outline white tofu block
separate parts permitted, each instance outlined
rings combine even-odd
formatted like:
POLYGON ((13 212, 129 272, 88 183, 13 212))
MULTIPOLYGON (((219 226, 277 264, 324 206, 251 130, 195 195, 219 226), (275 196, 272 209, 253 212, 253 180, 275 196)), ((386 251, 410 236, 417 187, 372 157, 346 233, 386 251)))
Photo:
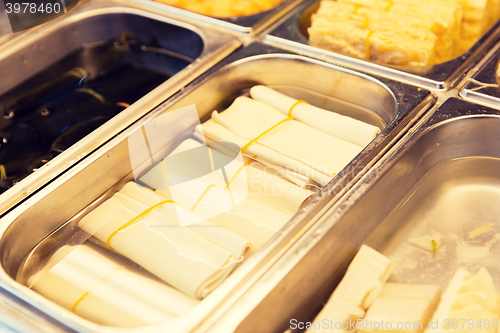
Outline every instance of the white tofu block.
POLYGON ((455 319, 460 323, 463 324, 462 319, 473 320, 475 325, 479 324, 479 319, 484 325, 484 320, 488 319, 491 323, 493 319, 498 319, 498 296, 494 288, 492 279, 486 268, 482 267, 476 276, 473 276, 462 267, 456 272, 443 295, 440 303, 431 320, 440 324, 435 327, 430 327, 425 331, 426 333, 463 332, 495 332, 498 330, 491 328, 479 328, 475 327, 471 330, 467 325, 460 325, 457 329, 447 329, 444 324, 447 319, 451 322, 455 319))
POLYGON ((389 283, 389 282, 384 285, 380 297, 393 297, 410 298, 414 298, 427 299, 439 302, 441 295, 441 287, 438 285, 429 285, 409 284, 389 283))
POLYGON ((379 298, 377 298, 373 304, 368 310, 363 322, 357 328, 362 332, 380 332, 385 331, 396 332, 421 332, 427 327, 428 322, 439 302, 441 295, 441 287, 437 285, 418 285, 408 284, 386 283, 383 288, 379 298))
MULTIPOLYGON (((362 246, 348 268, 344 277, 336 289, 323 309, 314 321, 330 320, 341 325, 344 323, 362 318, 365 314, 366 309, 370 306, 372 301, 380 295, 382 288, 392 271, 393 263, 390 259, 384 256, 366 245, 362 246)), ((318 329, 311 329, 306 332, 324 332, 324 330, 318 329)), ((330 332, 346 332, 342 329, 334 329, 330 332)))
POLYGON ((428 321, 431 316, 434 309, 432 300, 428 299, 416 298, 390 297, 379 297, 368 310, 366 316, 357 328, 360 332, 383 331, 390 327, 390 332, 398 332, 417 333, 422 332, 424 328, 428 325, 428 321))
POLYGON ((464 243, 458 243, 456 247, 457 260, 461 264, 465 265, 485 259, 489 256, 489 246, 476 246, 464 243))

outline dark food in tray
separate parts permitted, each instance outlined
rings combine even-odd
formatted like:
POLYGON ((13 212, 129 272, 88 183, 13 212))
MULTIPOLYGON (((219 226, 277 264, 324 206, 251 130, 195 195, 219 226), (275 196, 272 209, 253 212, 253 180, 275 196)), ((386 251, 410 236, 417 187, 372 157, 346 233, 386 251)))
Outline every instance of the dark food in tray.
POLYGON ((6 94, 0 100, 0 192, 3 192, 54 157, 62 152, 149 92, 173 75, 161 70, 163 64, 169 63, 171 67, 181 69, 189 64, 192 59, 161 48, 152 40, 145 43, 126 33, 117 41, 106 41, 85 46, 70 54, 39 74, 23 83, 6 94), (158 69, 153 70, 142 64, 155 64, 158 69))

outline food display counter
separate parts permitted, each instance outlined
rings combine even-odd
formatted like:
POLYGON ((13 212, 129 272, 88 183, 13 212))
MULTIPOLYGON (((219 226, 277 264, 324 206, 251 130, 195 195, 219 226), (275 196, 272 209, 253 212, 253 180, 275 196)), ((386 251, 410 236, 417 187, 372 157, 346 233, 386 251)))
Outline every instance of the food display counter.
MULTIPOLYGON (((403 43, 405 29, 391 42, 374 17, 391 20, 406 6, 424 14, 408 0, 303 1, 257 1, 244 7, 243 1, 87 0, 57 19, 5 39, 0 46, 0 70, 8 79, 0 81, 1 140, 0 145, 0 184, 6 188, 0 196, 0 305, 12 316, 6 326, 14 331, 123 332, 300 332, 316 321, 397 317, 395 304, 418 304, 421 317, 412 312, 415 305, 401 306, 401 313, 423 318, 450 319, 448 284, 461 285, 454 279, 477 281, 455 306, 488 306, 488 315, 498 315, 495 288, 500 288, 495 260, 498 172, 497 122, 499 114, 496 98, 499 28, 493 0, 469 13, 469 2, 442 1, 431 6, 455 4, 451 11, 460 33, 448 27, 452 52, 431 38, 436 48, 423 65, 414 61, 407 67, 374 58, 391 48, 403 60, 416 46, 403 43), (344 42, 352 24, 362 31, 352 49, 344 42), (330 19, 346 8, 350 11, 342 29, 330 19), (480 283, 487 284, 493 296, 481 297, 480 283), (324 16, 329 30, 315 30, 324 16), (486 20, 474 31, 473 27, 481 13, 486 20), (357 58, 355 50, 366 50, 366 59, 357 58), (410 289, 417 283, 425 297, 410 289)), ((416 18, 412 25, 431 35, 439 20, 416 18)), ((326 331, 355 332, 329 326, 326 331)))

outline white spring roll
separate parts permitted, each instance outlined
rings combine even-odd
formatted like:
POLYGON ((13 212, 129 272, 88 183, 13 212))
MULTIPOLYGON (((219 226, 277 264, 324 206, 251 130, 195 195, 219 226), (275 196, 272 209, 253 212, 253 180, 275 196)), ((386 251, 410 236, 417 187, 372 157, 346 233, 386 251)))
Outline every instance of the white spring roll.
MULTIPOLYGON (((207 220, 203 220, 197 228, 196 224, 190 225, 190 229, 198 233, 229 251, 237 258, 241 258, 250 248, 250 242, 246 239, 223 228, 207 220)), ((150 206, 156 205, 160 202, 165 200, 165 198, 151 190, 145 188, 133 182, 130 182, 119 191, 121 193, 150 206)), ((190 214, 195 215, 195 214, 184 208, 177 205, 168 204, 158 208, 160 210, 172 218, 177 220, 177 210, 183 210, 182 214, 186 215, 190 214)))
MULTIPOLYGON (((264 160, 276 165, 282 166, 305 176, 324 186, 330 182, 332 178, 295 159, 288 157, 256 142, 245 151, 249 154, 257 156, 264 160)), ((247 144, 248 140, 232 132, 228 129, 212 120, 209 120, 201 126, 203 132, 212 139, 222 142, 229 142, 234 143, 241 147, 247 144)), ((197 131, 202 132, 198 129, 201 127, 197 127, 197 131)))
POLYGON ((154 209, 144 214, 150 207, 118 192, 82 219, 79 224, 82 229, 104 242, 117 252, 129 258, 169 284, 183 292, 189 296, 200 299, 205 297, 223 281, 232 270, 239 259, 230 252, 189 228, 181 227, 179 223, 161 211, 154 209))
MULTIPOLYGON (((380 132, 380 128, 347 116, 342 115, 332 111, 328 111, 309 104, 302 103, 297 105, 293 108, 292 117, 303 123, 323 132, 338 138, 345 140, 363 147, 367 146, 380 132)), ((298 101, 292 98, 270 88, 262 85, 258 85, 250 88, 250 94, 253 99, 265 103, 275 109, 288 116, 290 110, 298 101)))
MULTIPOLYGON (((302 188, 305 188, 309 185, 313 184, 314 181, 304 175, 283 167, 283 166, 275 164, 265 160, 260 157, 253 155, 247 154, 243 154, 245 161, 251 160, 256 161, 273 170, 276 175, 285 179, 302 188)), ((197 139, 202 142, 206 141, 209 145, 217 141, 205 136, 204 135, 201 125, 198 125, 195 130, 193 136, 197 139)), ((225 154, 230 151, 234 151, 234 146, 230 146, 226 147, 227 144, 222 144, 217 146, 216 150, 217 150, 225 154)))
POLYGON ((362 147, 319 131, 298 121, 293 120, 285 121, 287 117, 265 104, 246 97, 238 97, 228 109, 221 113, 213 112, 212 119, 221 125, 243 137, 250 142, 257 139, 259 143, 284 155, 299 161, 330 177, 334 176, 362 151, 362 147))
MULTIPOLYGON (((253 250, 257 249, 278 231, 298 210, 303 202, 313 193, 301 188, 269 172, 262 164, 255 162, 248 165, 240 163, 238 172, 226 170, 230 179, 228 188, 213 185, 219 181, 219 175, 214 172, 199 178, 190 180, 166 189, 158 189, 157 193, 169 200, 173 200, 181 206, 192 209, 198 215, 243 237, 251 242, 253 250), (230 195, 234 198, 233 203, 229 199, 230 195), (240 194, 245 196, 238 198, 240 194)), ((189 139, 182 143, 171 154, 176 154, 203 146, 195 140, 189 139)), ((146 174, 143 179, 152 184, 161 184, 163 174, 152 170, 152 174, 146 174)), ((203 154, 191 154, 188 161, 183 161, 189 165, 199 165, 203 162, 203 154)), ((211 154, 214 160, 222 160, 218 151, 212 150, 211 154)), ((164 174, 170 177, 167 169, 164 174)), ((231 169, 228 164, 225 169, 231 169)))
POLYGON ((199 302, 164 284, 136 273, 122 266, 88 246, 80 245, 75 247, 64 246, 50 259, 44 272, 37 279, 32 288, 40 294, 82 317, 98 324, 106 325, 131 327, 149 325, 169 322, 191 310, 199 302))

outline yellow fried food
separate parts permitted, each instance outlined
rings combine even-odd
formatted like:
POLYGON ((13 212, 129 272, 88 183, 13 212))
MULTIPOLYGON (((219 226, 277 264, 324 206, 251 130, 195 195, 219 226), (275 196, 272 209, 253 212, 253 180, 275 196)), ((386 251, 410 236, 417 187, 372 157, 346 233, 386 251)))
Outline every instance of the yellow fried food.
POLYGON ((284 0, 156 0, 156 1, 185 9, 198 13, 210 16, 224 18, 250 15, 259 13, 270 9, 282 2, 284 0))
POLYGON ((312 23, 308 31, 311 45, 348 55, 381 63, 403 66, 424 66, 447 61, 458 56, 470 48, 500 16, 500 0, 332 0, 321 0, 318 11, 311 18, 312 23))

